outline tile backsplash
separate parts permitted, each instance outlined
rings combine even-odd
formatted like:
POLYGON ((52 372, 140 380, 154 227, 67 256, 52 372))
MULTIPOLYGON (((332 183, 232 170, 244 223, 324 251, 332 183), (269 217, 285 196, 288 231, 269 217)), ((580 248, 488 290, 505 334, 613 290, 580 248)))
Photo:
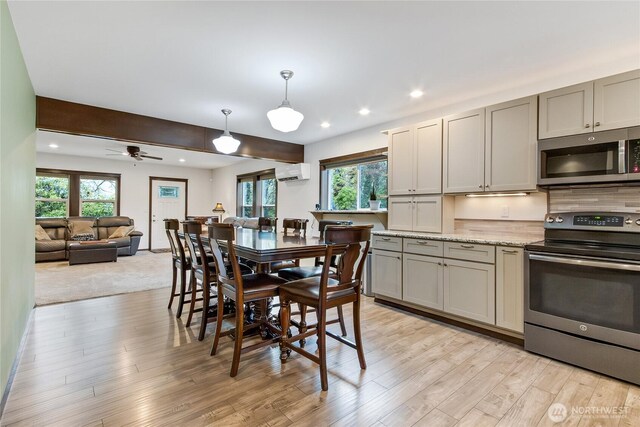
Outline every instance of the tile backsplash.
POLYGON ((481 234, 486 234, 496 236, 504 235, 515 236, 519 236, 526 238, 541 239, 543 236, 543 221, 483 220, 455 219, 454 232, 457 234, 470 234, 474 235, 481 234))
POLYGON ((593 211, 604 212, 619 212, 640 213, 640 186, 631 186, 619 187, 611 186, 609 187, 597 187, 577 188, 555 189, 549 190, 549 212, 593 211))

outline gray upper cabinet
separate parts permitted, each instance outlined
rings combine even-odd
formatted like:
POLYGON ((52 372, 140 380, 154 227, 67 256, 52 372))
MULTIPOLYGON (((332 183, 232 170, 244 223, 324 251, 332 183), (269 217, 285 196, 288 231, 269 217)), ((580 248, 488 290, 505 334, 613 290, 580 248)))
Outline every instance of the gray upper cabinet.
POLYGON ((533 96, 492 106, 486 108, 485 163, 485 191, 509 191, 536 190, 536 155, 537 97, 533 96))
POLYGON ((442 190, 441 179, 442 127, 442 121, 438 119, 421 123, 413 126, 400 128, 389 131, 389 195, 439 194, 442 190))
POLYGON ((601 131, 625 127, 640 125, 640 70, 637 70, 597 80, 594 83, 594 131, 601 131))
POLYGON ((444 148, 443 165, 443 185, 445 193, 480 192, 484 191, 485 113, 485 109, 480 109, 445 117, 443 125, 444 131, 443 144, 444 148))
POLYGON ((539 95, 540 110, 538 134, 540 139, 593 132, 640 125, 640 69, 629 72, 544 93, 539 95))
POLYGON ((389 131, 388 140, 388 154, 389 158, 388 169, 388 195, 408 195, 413 194, 414 181, 413 176, 413 167, 414 159, 413 155, 414 149, 414 133, 412 127, 404 127, 389 131))

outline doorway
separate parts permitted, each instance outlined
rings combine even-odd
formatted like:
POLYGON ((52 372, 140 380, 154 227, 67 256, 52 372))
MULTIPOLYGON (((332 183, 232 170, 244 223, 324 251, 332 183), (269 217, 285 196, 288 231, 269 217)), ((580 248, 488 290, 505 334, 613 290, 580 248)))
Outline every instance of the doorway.
POLYGON ((188 188, 188 179, 157 177, 150 177, 149 216, 149 250, 154 251, 159 251, 166 250, 170 248, 163 220, 167 218, 175 218, 180 221, 184 221, 187 214, 188 188))

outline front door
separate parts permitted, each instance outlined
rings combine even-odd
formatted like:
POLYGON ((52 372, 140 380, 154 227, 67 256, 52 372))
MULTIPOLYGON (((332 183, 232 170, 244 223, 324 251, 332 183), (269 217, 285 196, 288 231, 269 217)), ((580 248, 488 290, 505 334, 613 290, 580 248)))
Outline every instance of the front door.
POLYGON ((161 178, 151 178, 150 217, 150 250, 158 250, 170 248, 163 220, 169 218, 175 218, 181 221, 185 221, 187 197, 187 180, 164 180, 161 178))

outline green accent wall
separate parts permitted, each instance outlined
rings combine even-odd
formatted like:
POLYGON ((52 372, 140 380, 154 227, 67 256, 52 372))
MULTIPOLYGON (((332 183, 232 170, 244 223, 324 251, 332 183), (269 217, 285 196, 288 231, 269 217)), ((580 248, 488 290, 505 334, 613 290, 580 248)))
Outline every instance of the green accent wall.
POLYGON ((34 229, 35 141, 35 94, 25 65, 6 0, 0 0, 0 391, 4 392, 21 340, 26 329, 31 311, 34 305, 34 229))

